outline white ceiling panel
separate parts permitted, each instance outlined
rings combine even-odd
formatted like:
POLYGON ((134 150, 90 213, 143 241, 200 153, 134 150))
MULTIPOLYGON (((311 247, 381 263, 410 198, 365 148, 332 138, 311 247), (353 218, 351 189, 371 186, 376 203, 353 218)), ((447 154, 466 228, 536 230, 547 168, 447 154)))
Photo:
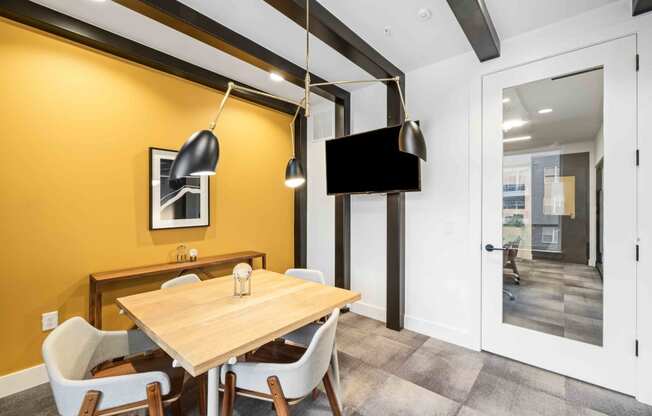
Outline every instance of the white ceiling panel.
MULTIPOLYGON (((405 72, 470 51, 471 47, 445 0, 407 0, 403 1, 389 0, 319 0, 321 4, 396 65, 405 72), (432 15, 429 20, 422 21, 417 14, 422 9, 428 9, 432 15), (385 36, 385 27, 391 28, 391 36, 385 36)), ((619 0, 485 0, 488 9, 500 38, 502 40, 567 19, 619 0)), ((210 0, 192 0, 198 2, 210 0)))
MULTIPOLYGON (((262 0, 179 0, 184 4, 215 20, 277 54, 302 67, 305 67, 305 58, 306 40, 305 30, 262 0)), ((310 42, 311 55, 310 71, 329 81, 359 79, 370 79, 369 75, 336 51, 318 39, 311 35, 310 42)), ((353 89, 360 86, 349 85, 342 88, 353 89)))
MULTIPOLYGON (((321 4, 394 64, 405 72, 470 51, 470 45, 446 2, 442 0, 320 0, 321 4), (422 9, 430 10, 431 16, 428 20, 419 19, 418 13, 422 9)), ((301 89, 286 82, 271 83, 266 72, 112 2, 97 2, 89 0, 35 0, 36 2, 98 26, 179 58, 261 89, 297 99, 301 96, 301 89)), ((294 63, 303 67, 305 63, 305 31, 299 26, 262 0, 179 0, 187 5, 294 63)), ((619 0, 485 0, 500 37, 504 39, 546 26, 619 0)), ((368 79, 369 75, 340 54, 319 40, 311 36, 311 72, 331 81, 349 79, 368 79)), ((343 88, 354 89, 362 86, 349 85, 343 88)))

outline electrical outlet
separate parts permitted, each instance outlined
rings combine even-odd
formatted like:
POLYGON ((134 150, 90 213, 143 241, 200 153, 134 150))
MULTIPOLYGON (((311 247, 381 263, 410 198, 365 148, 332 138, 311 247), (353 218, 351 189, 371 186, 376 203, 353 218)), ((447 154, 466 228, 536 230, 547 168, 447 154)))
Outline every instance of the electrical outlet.
POLYGON ((42 316, 42 331, 48 331, 53 329, 57 327, 58 325, 58 311, 53 311, 51 312, 43 313, 42 316))

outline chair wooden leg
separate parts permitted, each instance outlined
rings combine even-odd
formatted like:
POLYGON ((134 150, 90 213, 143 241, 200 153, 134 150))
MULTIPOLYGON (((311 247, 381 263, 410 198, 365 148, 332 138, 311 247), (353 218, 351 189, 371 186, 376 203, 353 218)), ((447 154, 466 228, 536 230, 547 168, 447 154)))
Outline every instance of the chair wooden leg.
POLYGON ((208 394, 207 386, 207 373, 201 375, 197 378, 199 394, 199 412, 200 416, 207 416, 207 392, 208 394))
POLYGON ((147 396, 147 401, 149 416, 164 416, 160 383, 158 382, 148 384, 146 388, 147 396))
POLYGON ((236 393, 236 375, 234 372, 228 371, 225 376, 224 393, 222 401, 222 416, 231 416, 233 412, 236 393))
POLYGON ((319 396, 319 390, 320 389, 317 388, 313 389, 311 397, 313 401, 317 399, 319 396))
POLYGON ((272 396, 275 409, 277 416, 290 416, 289 407, 287 401, 282 390, 282 388, 278 379, 276 376, 268 377, 267 382, 272 396))
POLYGON ((171 403, 170 406, 172 416, 183 416, 183 413, 181 404, 181 400, 179 397, 178 399, 171 403))
POLYGON ((101 396, 101 392, 92 390, 86 393, 79 411, 78 416, 94 416, 101 396))
POLYGON ((323 382, 329 402, 333 416, 341 416, 339 404, 328 372, 327 370, 323 378, 323 382))

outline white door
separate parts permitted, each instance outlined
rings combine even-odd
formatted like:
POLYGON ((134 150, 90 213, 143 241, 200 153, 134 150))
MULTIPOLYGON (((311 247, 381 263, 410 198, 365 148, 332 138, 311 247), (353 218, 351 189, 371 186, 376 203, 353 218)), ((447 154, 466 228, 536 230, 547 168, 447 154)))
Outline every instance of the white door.
POLYGON ((630 36, 488 75, 483 78, 483 295, 482 347, 488 351, 555 372, 629 394, 635 393, 636 208, 636 37, 630 36))

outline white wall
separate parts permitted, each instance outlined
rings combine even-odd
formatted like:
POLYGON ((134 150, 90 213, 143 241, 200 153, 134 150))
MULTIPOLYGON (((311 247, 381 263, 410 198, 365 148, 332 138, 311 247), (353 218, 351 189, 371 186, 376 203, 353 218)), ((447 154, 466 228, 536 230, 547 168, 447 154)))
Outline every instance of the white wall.
MULTIPOLYGON (((307 149, 307 183, 308 187, 307 208, 307 267, 322 271, 328 284, 333 285, 334 281, 334 197, 326 195, 325 164, 325 152, 324 139, 315 139, 313 133, 314 117, 308 118, 307 133, 308 144, 307 149)), ((330 103, 318 104, 312 108, 313 113, 329 112, 334 120, 334 105, 330 103)))
POLYGON ((604 155, 604 137, 603 128, 604 126, 602 125, 597 133, 594 141, 595 143, 595 162, 596 164, 600 162, 604 155))
MULTIPOLYGON (((639 77, 639 146, 643 160, 639 172, 639 212, 652 212, 652 163, 646 163, 646 155, 652 154, 652 27, 652 14, 631 18, 631 1, 623 0, 565 21, 502 42, 501 58, 480 64, 472 52, 407 73, 407 99, 411 116, 421 121, 428 144, 429 161, 422 164, 422 192, 407 194, 406 231, 406 328, 475 349, 481 349, 481 159, 482 75, 637 32, 641 66, 639 77)), ((385 298, 385 197, 354 197, 352 203, 352 288, 362 291, 363 301, 357 310, 377 318, 384 318, 385 298)), ((639 216, 639 231, 642 257, 638 265, 638 338, 640 342, 638 399, 652 404, 652 272, 652 246, 652 215, 639 216)), ((380 96, 367 88, 353 93, 354 110, 352 120, 356 131, 385 125, 380 110, 385 111, 385 102, 379 102, 380 96)))
MULTIPOLYGON (((386 195, 351 195, 351 289, 362 293, 362 300, 351 306, 353 312, 360 313, 381 320, 385 320, 386 283, 386 195)), ((377 84, 354 92, 351 98, 352 110, 351 133, 357 133, 387 126, 387 91, 385 85, 377 84)))
MULTIPOLYGON (((449 326, 466 335, 462 338, 449 337, 445 339, 477 349, 481 347, 481 285, 480 262, 482 240, 479 223, 481 219, 481 95, 481 79, 483 75, 637 32, 642 67, 639 76, 639 144, 643 155, 652 150, 649 140, 652 130, 649 116, 652 106, 652 14, 631 18, 631 2, 625 0, 566 21, 503 42, 501 58, 482 64, 471 53, 411 72, 407 76, 407 95, 411 112, 426 125, 430 157, 435 159, 424 168, 424 175, 437 181, 459 183, 459 176, 468 175, 468 188, 459 187, 459 192, 467 192, 448 201, 446 212, 455 212, 460 220, 470 224, 464 241, 460 241, 460 249, 454 253, 446 252, 447 262, 435 266, 436 276, 417 292, 410 290, 406 305, 413 305, 411 312, 442 327, 449 326), (461 166, 452 170, 448 163, 440 164, 434 152, 453 147, 457 149, 456 159, 461 166), (415 309, 425 302, 424 293, 435 294, 429 301, 439 307, 415 309)), ((643 255, 638 267, 638 338, 640 343, 638 399, 652 404, 652 284, 647 277, 652 273, 652 262, 643 255)), ((408 287, 426 281, 417 273, 433 260, 414 259, 410 248, 420 241, 426 241, 435 247, 450 238, 445 228, 419 230, 416 223, 408 228, 408 287)), ((407 219, 420 218, 426 211, 435 212, 437 216, 432 222, 444 225, 451 217, 439 213, 445 209, 435 206, 441 199, 441 188, 425 186, 421 196, 408 198, 407 219)), ((639 171, 639 212, 652 212, 652 203, 648 190, 652 184, 652 167, 643 163, 639 171)), ((652 251, 652 222, 647 215, 639 218, 641 253, 652 251)), ((461 227, 457 234, 463 236, 461 227)))

